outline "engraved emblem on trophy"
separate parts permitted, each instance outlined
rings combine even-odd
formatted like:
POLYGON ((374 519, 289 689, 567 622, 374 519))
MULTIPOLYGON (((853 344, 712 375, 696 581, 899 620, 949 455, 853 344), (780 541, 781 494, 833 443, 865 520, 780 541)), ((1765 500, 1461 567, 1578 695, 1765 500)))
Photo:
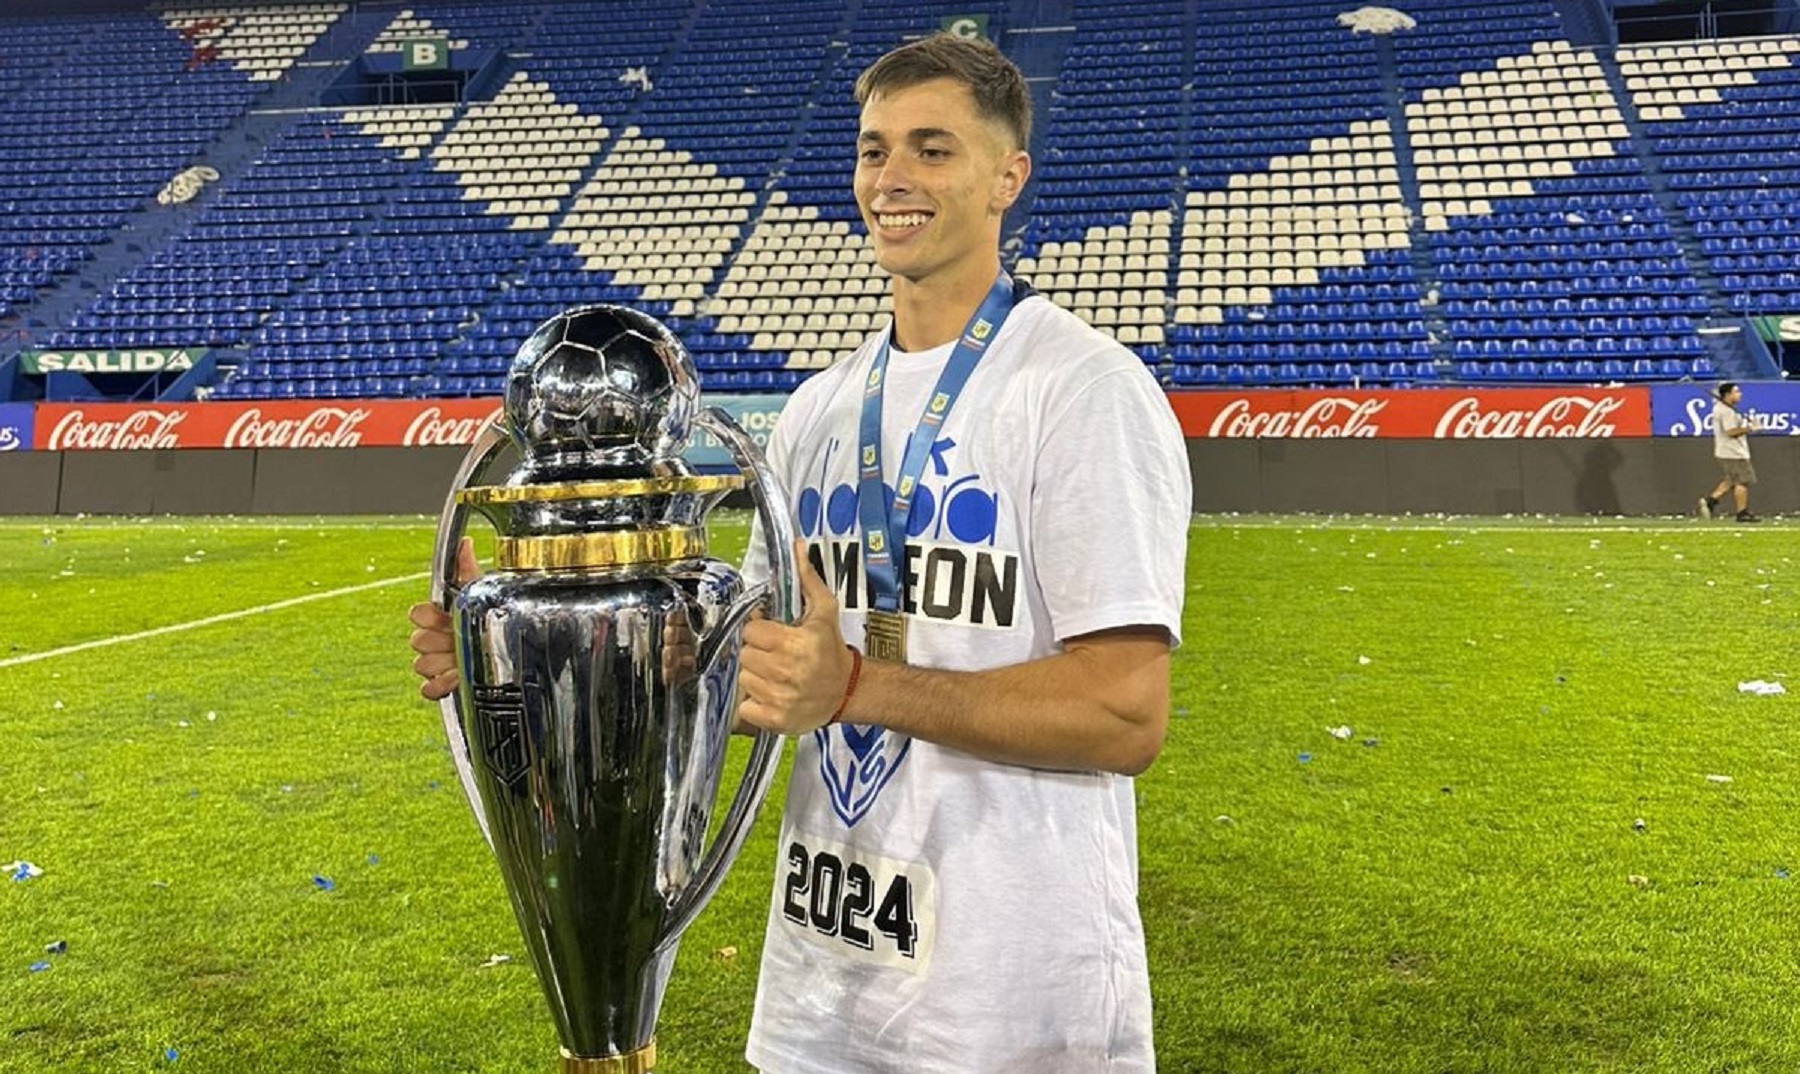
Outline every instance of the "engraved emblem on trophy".
POLYGON ((733 719, 742 625, 756 607, 788 622, 800 611, 790 508, 783 490, 750 437, 720 409, 702 410, 694 362, 676 337, 656 319, 622 306, 572 309, 544 323, 522 346, 507 373, 502 428, 490 424, 465 456, 439 521, 432 574, 433 599, 451 613, 462 685, 442 703, 446 730, 462 782, 494 854, 560 1037, 563 1074, 643 1074, 656 1066, 654 1026, 682 933, 717 888, 740 848, 774 775, 780 747, 776 735, 755 736, 741 782, 714 824, 733 719), (759 513, 775 584, 749 589, 733 566, 707 556, 705 516, 728 492, 748 484, 759 513), (492 571, 456 591, 454 556, 472 510, 496 530, 492 571), (681 458, 692 434, 702 428, 724 443, 740 473, 699 474, 681 458), (476 484, 511 443, 520 460, 498 483, 476 484))

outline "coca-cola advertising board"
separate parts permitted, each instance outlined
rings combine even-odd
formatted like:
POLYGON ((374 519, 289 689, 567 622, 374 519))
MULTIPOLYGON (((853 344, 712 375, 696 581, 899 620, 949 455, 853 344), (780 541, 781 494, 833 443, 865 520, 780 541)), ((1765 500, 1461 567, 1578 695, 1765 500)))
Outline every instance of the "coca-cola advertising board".
MULTIPOLYGON (((1602 388, 1569 387, 1460 389, 1178 391, 1167 396, 1188 438, 1414 438, 1431 439, 1592 438, 1696 435, 1694 423, 1707 421, 1705 386, 1602 388)), ((61 403, 0 405, 0 450, 145 450, 191 448, 311 448, 463 446, 472 442, 481 425, 499 414, 498 398, 425 400, 280 400, 191 403, 61 403)), ((1800 430, 1800 385, 1756 381, 1745 385, 1746 408, 1769 433, 1800 430)), ((725 406, 761 442, 773 425, 785 396, 708 396, 707 404, 725 406)), ((688 458, 699 465, 728 464, 718 445, 696 443, 688 458)))
MULTIPOLYGON (((1714 384, 1661 384, 1650 389, 1654 436, 1709 437, 1713 434, 1714 384)), ((1747 417, 1758 435, 1800 435, 1800 383, 1755 381, 1741 383, 1743 394, 1737 409, 1747 417)))
POLYGON ((472 443, 482 425, 500 411, 498 399, 449 399, 441 400, 285 400, 190 403, 40 403, 35 417, 34 446, 41 450, 149 450, 195 448, 259 448, 282 449, 465 445, 472 443))
MULTIPOLYGON (((465 446, 473 442, 482 425, 500 414, 500 399, 428 400, 298 400, 149 404, 98 403, 46 404, 32 405, 0 405, 0 450, 8 449, 8 433, 17 441, 12 447, 58 451, 211 448, 321 449, 326 448, 465 446)), ((786 398, 781 394, 707 396, 704 403, 723 407, 764 448, 786 398)), ((697 436, 686 458, 699 467, 731 467, 730 454, 710 436, 697 436)))
POLYGON ((1647 388, 1533 388, 1366 390, 1270 390, 1171 392, 1168 397, 1187 438, 1412 438, 1435 439, 1628 438, 1650 436, 1650 396, 1647 388))
POLYGON ((29 404, 0 403, 0 452, 28 450, 32 448, 32 432, 34 420, 34 407, 29 404))

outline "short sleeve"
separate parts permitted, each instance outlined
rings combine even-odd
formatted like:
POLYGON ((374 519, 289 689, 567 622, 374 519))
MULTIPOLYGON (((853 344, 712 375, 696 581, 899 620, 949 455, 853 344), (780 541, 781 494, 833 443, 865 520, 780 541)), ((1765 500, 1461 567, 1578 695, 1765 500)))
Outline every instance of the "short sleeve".
POLYGON ((1058 641, 1101 630, 1138 625, 1164 626, 1173 645, 1179 645, 1192 495, 1186 446, 1165 393, 1133 357, 1130 364, 1107 370, 1058 403, 1042 430, 1030 511, 1032 555, 1052 628, 1058 641))
MULTIPOLYGON (((742 567, 742 572, 746 586, 754 586, 769 581, 771 573, 760 510, 752 513, 752 523, 742 567)), ((770 435, 767 455, 769 468, 775 479, 786 483, 788 479, 789 461, 792 450, 789 431, 794 423, 785 420, 793 408, 793 397, 790 398, 770 435)), ((793 494, 791 488, 783 487, 789 497, 793 494)))

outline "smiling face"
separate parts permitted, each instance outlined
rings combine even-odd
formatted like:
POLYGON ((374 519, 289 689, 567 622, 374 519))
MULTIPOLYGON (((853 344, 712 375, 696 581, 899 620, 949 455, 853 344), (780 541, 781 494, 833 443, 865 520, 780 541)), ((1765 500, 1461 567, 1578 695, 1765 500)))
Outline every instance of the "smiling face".
POLYGON ((1014 146, 1004 125, 980 116, 970 89, 956 80, 940 78, 872 95, 862 108, 854 191, 879 264, 899 281, 915 285, 930 282, 986 290, 998 268, 998 241, 1005 210, 1015 201, 1029 173, 1029 157, 1014 146))

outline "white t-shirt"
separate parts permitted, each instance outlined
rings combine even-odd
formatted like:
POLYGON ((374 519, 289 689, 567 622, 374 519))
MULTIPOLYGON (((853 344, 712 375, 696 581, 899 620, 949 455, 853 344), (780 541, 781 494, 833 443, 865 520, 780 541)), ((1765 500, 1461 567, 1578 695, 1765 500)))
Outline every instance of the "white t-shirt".
POLYGON ((1716 400, 1713 407, 1713 422, 1715 457, 1723 459, 1747 459, 1751 457, 1748 436, 1731 436, 1728 431, 1749 425, 1748 420, 1734 408, 1721 400, 1716 400))
MULTIPOLYGON (((770 1074, 1143 1074, 1154 1071, 1149 985, 1138 899, 1134 781, 1106 773, 1047 771, 996 763, 875 728, 836 725, 797 740, 747 1059, 770 1074)), ((1061 639, 1114 627, 1159 624, 1178 644, 1192 494, 1185 443, 1164 394, 1135 355, 1040 296, 1016 306, 936 436, 909 532, 908 660, 918 666, 976 671, 1055 654, 1061 639)), ((856 507, 858 422, 876 341, 799 387, 773 433, 769 457, 795 501, 798 531, 821 560, 843 606, 841 632, 861 648, 866 608, 856 507)), ((952 346, 890 357, 885 387, 882 459, 890 489, 908 440, 952 346)), ((767 574, 757 536, 746 572, 758 581, 767 574)))

